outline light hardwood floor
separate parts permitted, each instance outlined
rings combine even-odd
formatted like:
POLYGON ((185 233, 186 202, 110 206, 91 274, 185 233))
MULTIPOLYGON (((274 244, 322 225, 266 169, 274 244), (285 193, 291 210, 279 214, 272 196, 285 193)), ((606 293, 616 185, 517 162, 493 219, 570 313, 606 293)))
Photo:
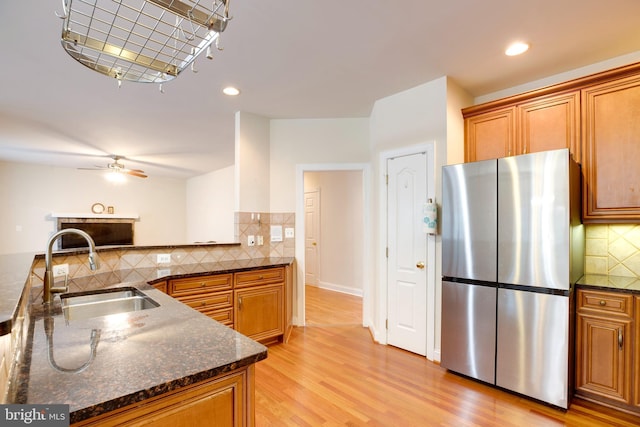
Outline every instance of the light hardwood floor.
POLYGON ((313 286, 305 285, 305 315, 306 325, 311 326, 362 325, 362 298, 360 297, 338 292, 328 290, 313 286))
MULTIPOLYGON (((578 400, 565 412, 451 373, 420 356, 393 347, 376 344, 372 339, 368 330, 357 324, 312 326, 294 329, 289 343, 270 346, 268 358, 256 364, 256 423, 257 427, 272 426, 510 426, 640 426, 640 418, 610 410, 578 400)), ((328 302, 329 310, 333 303, 328 302)))

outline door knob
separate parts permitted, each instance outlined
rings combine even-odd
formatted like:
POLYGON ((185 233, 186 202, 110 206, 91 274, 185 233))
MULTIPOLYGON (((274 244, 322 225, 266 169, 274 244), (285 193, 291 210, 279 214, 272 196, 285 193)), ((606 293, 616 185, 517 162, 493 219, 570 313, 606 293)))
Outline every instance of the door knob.
POLYGON ((418 262, 416 265, 416 267, 420 269, 424 269, 425 268, 425 264, 422 262, 418 262))
POLYGON ((315 246, 318 244, 315 242, 313 242, 312 245, 315 246))

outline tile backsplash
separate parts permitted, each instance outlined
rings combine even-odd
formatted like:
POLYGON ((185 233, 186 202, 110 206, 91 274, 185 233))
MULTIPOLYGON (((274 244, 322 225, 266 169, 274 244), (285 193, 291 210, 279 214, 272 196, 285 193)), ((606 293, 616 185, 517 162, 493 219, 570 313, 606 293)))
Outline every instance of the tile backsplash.
POLYGON ((604 224, 600 225, 585 225, 585 246, 585 274, 606 274, 610 275, 640 278, 640 225, 634 224, 604 224))
MULTIPOLYGON (((236 212, 235 217, 235 238, 239 245, 184 246, 169 247, 165 248, 124 247, 113 250, 98 250, 100 265, 98 273, 112 272, 118 270, 129 270, 137 268, 169 268, 174 266, 214 262, 243 260, 247 259, 295 257, 295 238, 284 238, 284 230, 288 228, 295 229, 295 213, 260 213, 258 218, 258 213, 236 212), (271 242, 270 231, 272 225, 282 226, 284 239, 280 242, 271 242), (263 245, 248 246, 248 235, 263 236, 263 245), (169 264, 157 264, 157 254, 171 254, 169 264)), ((88 266, 86 254, 78 255, 72 254, 68 255, 58 254, 54 256, 54 264, 67 263, 69 267, 69 279, 73 279, 93 275, 88 266)), ((44 258, 35 261, 32 270, 32 277, 36 286, 41 286, 45 267, 44 258)))

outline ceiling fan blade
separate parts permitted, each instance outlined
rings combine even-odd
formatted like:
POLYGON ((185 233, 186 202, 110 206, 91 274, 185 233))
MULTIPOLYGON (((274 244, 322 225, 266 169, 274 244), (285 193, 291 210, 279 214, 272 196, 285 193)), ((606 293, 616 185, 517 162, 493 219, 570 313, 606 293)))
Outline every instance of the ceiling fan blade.
POLYGON ((141 172, 143 172, 144 171, 130 170, 123 170, 122 172, 127 174, 130 175, 142 178, 147 178, 147 175, 141 172))

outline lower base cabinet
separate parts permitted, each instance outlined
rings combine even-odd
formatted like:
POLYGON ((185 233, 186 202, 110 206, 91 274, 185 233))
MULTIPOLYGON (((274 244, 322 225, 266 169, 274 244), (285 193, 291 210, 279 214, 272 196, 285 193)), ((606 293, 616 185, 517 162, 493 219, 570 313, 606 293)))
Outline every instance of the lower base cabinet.
POLYGON ((108 413, 103 416, 94 417, 87 420, 72 424, 73 427, 90 426, 113 427, 117 426, 138 427, 142 426, 165 427, 203 427, 207 426, 228 427, 253 426, 255 421, 254 396, 255 381, 254 377, 255 365, 250 365, 223 376, 217 377, 176 390, 108 413))
POLYGON ((284 296, 284 285, 275 285, 259 286, 235 291, 235 308, 236 318, 235 329, 239 332, 257 341, 267 343, 271 341, 275 341, 284 334, 284 312, 283 308, 284 296))
POLYGON ((169 295, 250 338, 265 344, 277 342, 286 342, 292 327, 292 287, 293 277, 292 266, 278 266, 235 272, 174 279, 169 280, 166 288, 169 295))
POLYGON ((640 305, 640 298, 620 292, 605 292, 578 289, 577 294, 576 351, 576 396, 629 412, 640 411, 640 406, 634 404, 638 399, 640 377, 633 378, 632 373, 635 359, 636 366, 640 366, 640 353, 634 349, 635 341, 633 332, 640 319, 637 318, 640 312, 637 307, 634 317, 634 306, 640 305))

